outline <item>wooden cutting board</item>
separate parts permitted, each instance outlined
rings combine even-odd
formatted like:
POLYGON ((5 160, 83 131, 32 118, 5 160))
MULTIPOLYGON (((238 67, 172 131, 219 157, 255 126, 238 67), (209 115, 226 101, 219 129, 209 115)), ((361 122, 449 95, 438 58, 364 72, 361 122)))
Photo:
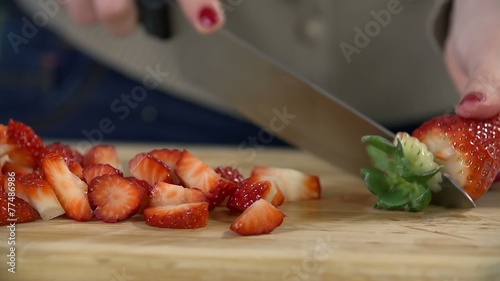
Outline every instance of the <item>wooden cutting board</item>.
POLYGON ((233 164, 247 174, 255 164, 294 168, 321 176, 324 199, 283 205, 282 209, 287 215, 284 224, 272 234, 252 237, 239 237, 228 229, 235 216, 228 214, 224 208, 214 211, 206 228, 195 230, 174 230, 149 227, 138 217, 116 224, 97 222, 79 223, 65 218, 17 225, 15 232, 16 274, 8 272, 7 256, 10 252, 7 238, 10 233, 4 226, 0 232, 0 280, 39 281, 72 280, 115 281, 170 280, 275 280, 279 281, 330 280, 437 280, 441 281, 488 280, 500 280, 500 189, 498 185, 479 201, 477 208, 469 210, 453 210, 432 206, 420 213, 411 213, 376 210, 372 209, 375 199, 365 188, 359 177, 350 175, 308 154, 299 151, 264 148, 244 150, 224 147, 193 147, 170 145, 119 145, 118 149, 123 160, 130 159, 136 153, 162 147, 190 149, 197 156, 213 166, 233 164))

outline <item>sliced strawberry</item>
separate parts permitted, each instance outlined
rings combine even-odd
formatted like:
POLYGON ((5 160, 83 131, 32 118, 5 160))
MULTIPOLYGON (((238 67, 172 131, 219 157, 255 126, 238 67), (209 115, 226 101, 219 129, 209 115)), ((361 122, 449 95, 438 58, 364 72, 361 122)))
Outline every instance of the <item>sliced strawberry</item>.
POLYGON ((150 184, 143 180, 140 180, 134 177, 127 177, 125 178, 136 183, 141 189, 141 197, 142 197, 141 201, 141 205, 139 209, 138 213, 143 213, 144 210, 149 207, 150 203, 150 195, 152 188, 150 184))
POLYGON ((62 156, 56 153, 46 154, 42 161, 42 167, 46 181, 52 186, 58 199, 65 211, 67 216, 78 221, 87 221, 93 218, 93 214, 87 196, 88 185, 77 176, 70 171, 66 162, 62 156))
POLYGON ((173 184, 177 184, 180 185, 181 181, 177 174, 176 174, 175 170, 177 166, 177 161, 180 159, 181 155, 181 151, 176 149, 158 149, 148 152, 148 154, 159 160, 163 163, 169 167, 172 181, 173 184))
POLYGON ((209 214, 209 204, 206 202, 201 202, 199 203, 190 203, 148 208, 144 210, 144 214, 146 223, 151 226, 163 228, 184 229, 192 229, 205 227, 207 225, 209 214))
POLYGON ((14 145, 9 144, 7 140, 8 139, 7 134, 7 126, 0 124, 0 157, 4 156, 5 155, 13 148, 14 148, 14 145))
POLYGON ((110 175, 105 175, 97 177, 90 182, 89 195, 89 199, 96 208, 94 214, 96 218, 105 222, 112 223, 121 221, 131 217, 137 213, 141 205, 142 201, 143 191, 141 187, 133 181, 128 180, 122 176, 115 174, 110 175))
POLYGON ((187 203, 206 202, 207 200, 203 192, 196 188, 184 188, 183 186, 165 183, 166 182, 158 182, 151 191, 150 207, 154 207, 170 205, 187 203))
POLYGON ((104 175, 109 174, 115 174, 123 176, 123 172, 119 170, 108 164, 94 164, 85 167, 82 172, 83 178, 86 183, 89 184, 95 177, 104 175))
POLYGON ((284 198, 283 194, 276 183, 272 180, 266 179, 260 176, 252 176, 244 181, 239 185, 234 193, 230 196, 226 206, 232 211, 241 212, 245 210, 256 201, 262 198, 275 206, 279 206, 284 203, 284 198))
POLYGON ((53 143, 45 146, 42 157, 47 154, 54 153, 58 153, 62 155, 66 159, 72 159, 77 162, 81 164, 83 163, 83 156, 77 151, 72 148, 68 145, 63 144, 59 142, 55 142, 53 143))
POLYGON ((5 193, 14 192, 16 197, 21 199, 26 202, 29 203, 29 199, 25 189, 23 185, 20 182, 20 175, 14 174, 10 173, 12 174, 6 173, 2 176, 2 184, 3 190, 5 193))
POLYGON ((278 185, 280 189, 283 193, 285 198, 285 202, 289 202, 313 199, 319 199, 321 195, 321 187, 319 177, 313 175, 309 175, 293 169, 262 166, 256 166, 252 171, 251 176, 261 176, 265 178, 274 180, 278 185))
POLYGON ((464 188, 474 201, 481 197, 491 186, 496 176, 500 171, 500 114, 490 119, 480 120, 468 119, 454 115, 442 115, 434 118, 426 122, 414 131, 412 135, 427 145, 428 150, 434 155, 436 163, 443 166, 446 173, 464 188))
POLYGON ((169 167, 157 159, 150 155, 146 153, 140 153, 130 160, 128 164, 130 172, 133 176, 140 180, 144 180, 153 186, 158 182, 163 182, 172 183, 171 174, 169 167))
POLYGON ((225 179, 235 182, 237 185, 243 182, 245 179, 238 169, 231 167, 216 167, 215 172, 225 179))
POLYGON ((75 160, 73 159, 66 159, 67 164, 70 171, 81 179, 83 179, 83 168, 81 164, 75 160))
POLYGON ((30 205, 39 213, 43 220, 50 220, 56 217, 63 215, 65 212, 64 208, 61 205, 52 187, 49 183, 44 180, 40 179, 31 179, 28 177, 22 177, 19 181, 24 188, 27 194, 29 201, 30 205))
POLYGON ((32 128, 25 124, 21 122, 10 120, 7 127, 7 143, 13 145, 14 149, 10 150, 8 154, 11 161, 25 166, 34 167, 38 166, 38 161, 44 149, 44 145, 42 139, 34 132, 32 128))
POLYGON ((260 199, 251 205, 239 216, 235 220, 229 228, 240 235, 257 235, 270 233, 282 224, 285 217, 285 214, 270 203, 263 199, 260 199))
POLYGON ((0 226, 6 225, 10 225, 12 223, 24 223, 33 221, 38 220, 40 216, 35 209, 26 202, 16 197, 12 197, 1 191, 0 192, 0 226))
POLYGON ((6 161, 3 165, 1 170, 3 174, 7 174, 9 172, 13 172, 17 175, 19 176, 21 175, 25 175, 33 172, 33 168, 31 167, 20 165, 20 164, 9 161, 6 161))
POLYGON ((210 204, 211 209, 220 203, 235 190, 236 186, 234 182, 225 179, 220 176, 209 166, 187 151, 183 151, 181 157, 177 163, 177 169, 176 171, 185 187, 192 188, 199 188, 204 192, 210 204))
POLYGON ((111 145, 98 145, 94 146, 84 154, 83 167, 95 164, 108 164, 121 171, 121 163, 119 159, 117 151, 115 146, 111 145))

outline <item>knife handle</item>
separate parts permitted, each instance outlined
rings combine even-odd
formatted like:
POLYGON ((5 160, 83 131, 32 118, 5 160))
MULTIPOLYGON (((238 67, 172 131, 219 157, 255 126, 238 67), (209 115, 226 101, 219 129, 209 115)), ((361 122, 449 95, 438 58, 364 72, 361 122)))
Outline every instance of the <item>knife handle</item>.
POLYGON ((137 0, 137 4, 139 11, 139 19, 148 33, 158 38, 163 39, 170 39, 173 35, 172 24, 171 20, 172 18, 170 14, 171 12, 171 0, 137 0))

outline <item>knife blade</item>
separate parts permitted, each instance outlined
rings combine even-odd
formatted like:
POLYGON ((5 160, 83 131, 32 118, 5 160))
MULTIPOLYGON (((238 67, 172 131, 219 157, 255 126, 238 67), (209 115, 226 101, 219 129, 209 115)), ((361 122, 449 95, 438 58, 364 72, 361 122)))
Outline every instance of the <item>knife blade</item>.
MULTIPOLYGON (((180 73, 193 84, 202 86, 205 92, 216 95, 226 101, 239 111, 246 118, 262 128, 267 136, 262 138, 262 144, 271 136, 277 136, 295 146, 310 152, 351 174, 359 175, 361 167, 368 167, 372 165, 361 138, 366 135, 379 135, 393 140, 395 134, 356 110, 344 102, 289 70, 273 59, 224 28, 209 36, 203 36, 194 32, 184 34, 182 39, 190 44, 184 44, 180 56, 180 73)), ((445 174, 443 190, 433 197, 433 203, 447 207, 462 208, 475 208, 475 203, 463 189, 445 174)))

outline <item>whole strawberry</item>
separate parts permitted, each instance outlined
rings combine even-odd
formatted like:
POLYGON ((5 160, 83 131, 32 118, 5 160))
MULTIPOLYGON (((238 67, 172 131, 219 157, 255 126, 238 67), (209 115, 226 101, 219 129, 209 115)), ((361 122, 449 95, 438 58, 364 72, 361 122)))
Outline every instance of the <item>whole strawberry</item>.
POLYGON ((489 189, 500 170, 500 115, 484 120, 467 119, 456 115, 443 115, 432 119, 426 122, 411 134, 427 145, 428 149, 434 154, 436 163, 443 166, 445 172, 465 189, 472 199, 477 200, 489 189))

